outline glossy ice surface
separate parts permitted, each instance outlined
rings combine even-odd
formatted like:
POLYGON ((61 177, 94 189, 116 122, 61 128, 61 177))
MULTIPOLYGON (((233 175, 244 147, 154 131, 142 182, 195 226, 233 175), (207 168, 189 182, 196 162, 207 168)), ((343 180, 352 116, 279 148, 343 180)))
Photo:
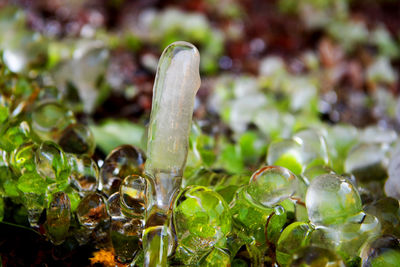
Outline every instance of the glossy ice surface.
POLYGON ((148 159, 145 166, 145 172, 149 179, 150 185, 148 190, 149 198, 149 203, 147 207, 146 228, 143 239, 143 244, 145 256, 144 266, 166 266, 168 252, 172 244, 168 227, 172 204, 181 185, 182 177, 188 152, 189 135, 191 127, 194 99, 200 84, 199 68, 200 58, 199 52, 192 44, 185 42, 175 42, 167 47, 160 58, 153 90, 153 99, 148 136, 147 153, 148 159))
POLYGON ((191 44, 184 42, 175 42, 165 49, 160 59, 153 91, 153 102, 149 132, 147 154, 149 159, 146 165, 146 172, 153 174, 156 170, 173 172, 179 175, 183 170, 186 160, 188 148, 188 139, 191 126, 194 98, 200 86, 199 66, 200 60, 200 55, 196 48, 191 44))
POLYGON ((295 175, 290 171, 284 167, 274 166, 267 166, 261 168, 254 173, 251 178, 249 184, 247 188, 247 192, 254 202, 258 203, 266 207, 272 207, 276 204, 283 200, 288 198, 293 195, 296 191, 297 187, 297 179, 295 175))
POLYGON ((179 195, 174 208, 174 223, 177 234, 179 244, 189 251, 193 253, 197 251, 203 251, 210 250, 215 244, 219 243, 224 244, 226 235, 230 232, 232 227, 230 210, 227 204, 219 194, 205 187, 199 186, 189 186, 179 195))
POLYGON ((333 174, 325 174, 315 178, 308 188, 306 196, 306 205, 310 221, 315 224, 320 224, 327 225, 341 223, 345 221, 348 218, 356 214, 362 210, 360 197, 358 192, 350 182, 343 177, 333 174))

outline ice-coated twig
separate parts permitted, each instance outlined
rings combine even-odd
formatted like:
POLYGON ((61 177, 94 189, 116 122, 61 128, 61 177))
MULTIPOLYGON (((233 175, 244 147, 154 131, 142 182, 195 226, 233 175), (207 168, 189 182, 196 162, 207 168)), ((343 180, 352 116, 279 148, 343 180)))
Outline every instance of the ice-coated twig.
POLYGON ((168 252, 173 245, 169 227, 171 208, 181 184, 183 171, 186 163, 189 135, 191 126, 194 102, 195 96, 200 86, 199 66, 200 58, 198 50, 190 43, 179 41, 170 45, 164 50, 159 62, 153 90, 153 99, 150 124, 148 136, 147 152, 148 158, 145 168, 145 172, 150 183, 148 191, 148 204, 146 218, 146 226, 143 237, 143 244, 145 255, 145 266, 166 266, 168 252))

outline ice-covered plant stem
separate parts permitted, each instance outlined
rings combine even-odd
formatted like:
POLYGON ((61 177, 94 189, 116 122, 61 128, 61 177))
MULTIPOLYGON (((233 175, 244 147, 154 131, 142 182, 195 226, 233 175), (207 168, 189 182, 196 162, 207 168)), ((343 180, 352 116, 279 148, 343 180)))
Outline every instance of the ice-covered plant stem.
POLYGON ((188 151, 188 140, 191 126, 193 109, 195 96, 200 86, 199 64, 200 58, 198 50, 190 43, 179 41, 168 46, 164 51, 159 61, 153 91, 153 99, 148 137, 147 150, 148 159, 144 169, 150 185, 147 193, 149 202, 147 207, 145 229, 143 236, 143 245, 145 256, 145 266, 167 266, 167 257, 174 245, 173 239, 169 225, 171 214, 171 207, 180 188, 188 151))

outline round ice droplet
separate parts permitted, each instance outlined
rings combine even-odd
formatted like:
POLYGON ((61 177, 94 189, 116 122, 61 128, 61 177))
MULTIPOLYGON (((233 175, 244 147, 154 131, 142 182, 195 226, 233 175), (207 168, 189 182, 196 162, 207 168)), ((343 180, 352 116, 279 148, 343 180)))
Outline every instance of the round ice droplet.
POLYGON ((111 225, 110 232, 112 244, 117 257, 121 262, 125 262, 132 259, 135 255, 141 248, 140 243, 142 237, 143 225, 143 221, 139 219, 126 217, 124 215, 121 211, 121 207, 120 203, 121 197, 119 192, 117 192, 108 197, 107 203, 109 208, 109 212, 111 216, 111 225))
POLYGON ((71 167, 71 173, 69 177, 72 184, 80 193, 84 193, 93 192, 97 189, 99 181, 99 170, 96 163, 93 159, 86 155, 81 155, 76 156, 72 154, 67 154, 68 156, 69 163, 71 167))
POLYGON ((296 177, 292 172, 287 169, 283 167, 275 166, 267 166, 261 168, 253 173, 252 177, 250 178, 250 182, 247 188, 247 192, 254 202, 262 205, 266 207, 271 207, 276 204, 283 200, 288 198, 294 194, 297 188, 297 181, 296 177))
POLYGON ((382 225, 382 234, 393 234, 400 237, 400 208, 398 200, 390 197, 384 197, 380 199, 369 204, 364 206, 364 211, 367 213, 377 217, 382 225))
POLYGON ((276 165, 281 166, 287 168, 293 172, 294 174, 299 175, 302 173, 303 169, 302 146, 297 142, 293 140, 289 139, 284 140, 276 141, 270 143, 268 150, 267 157, 267 163, 270 165, 276 165))
POLYGON ((308 244, 309 236, 312 231, 312 229, 308 223, 302 222, 294 222, 286 227, 283 231, 278 240, 276 250, 276 255, 278 263, 282 266, 286 266, 291 259, 291 255, 300 250, 300 249, 308 244))
POLYGON ((203 267, 230 267, 231 265, 230 256, 229 252, 220 248, 214 247, 211 252, 203 256, 200 260, 198 266, 203 267))
POLYGON ((140 176, 136 175, 130 175, 125 178, 122 183, 120 187, 120 194, 121 210, 125 216, 138 218, 139 219, 144 219, 144 215, 147 201, 146 196, 146 191, 147 183, 146 179, 140 176))
POLYGON ((97 227, 100 223, 108 219, 109 217, 107 210, 106 202, 105 198, 101 195, 97 193, 93 193, 84 197, 79 204, 76 212, 78 220, 80 224, 89 229, 93 229, 97 227))
POLYGON ((0 130, 0 149, 10 152, 29 140, 31 133, 31 129, 26 121, 11 121, 4 125, 0 130))
POLYGON ((101 179, 100 181, 102 189, 106 194, 110 195, 115 192, 118 191, 120 182, 126 177, 134 174, 141 175, 143 171, 144 165, 146 158, 144 152, 137 148, 133 146, 129 145, 124 145, 116 148, 108 155, 100 171, 100 175, 101 179), (118 186, 112 186, 114 185, 118 182, 118 186))
POLYGON ((361 219, 355 216, 358 220, 354 221, 353 218, 349 220, 343 224, 332 227, 331 237, 336 245, 336 251, 345 259, 351 258, 359 255, 359 251, 365 242, 381 233, 381 225, 379 221, 375 216, 361 212, 360 214, 361 219))
POLYGON ((65 107, 56 101, 52 100, 44 100, 36 106, 32 112, 32 128, 41 138, 46 139, 57 139, 59 135, 74 119, 72 113, 65 107))
POLYGON ((304 129, 295 133, 292 138, 297 142, 302 145, 302 153, 303 161, 307 167, 312 166, 319 165, 328 164, 329 160, 328 152, 327 151, 327 147, 325 139, 321 133, 316 130, 312 129, 304 129))
POLYGON ((65 129, 61 134, 61 136, 58 142, 60 146, 64 149, 65 152, 77 154, 85 154, 92 155, 94 151, 95 147, 95 142, 93 134, 90 129, 86 126, 82 124, 72 124, 65 129))
POLYGON ((190 186, 181 192, 176 201, 173 213, 174 223, 179 244, 189 251, 193 252, 200 251, 205 251, 211 248, 218 242, 223 242, 226 236, 231 230, 232 225, 231 220, 231 216, 228 205, 220 195, 213 191, 205 187, 199 186, 190 186))
POLYGON ((107 199, 107 202, 109 213, 111 216, 112 217, 116 217, 123 216, 123 215, 121 211, 120 198, 120 194, 121 193, 117 192, 113 194, 107 199))
POLYGON ((117 257, 120 262, 124 262, 131 261, 136 254, 141 248, 141 236, 143 229, 143 225, 141 221, 137 219, 134 219, 121 216, 122 217, 111 217, 111 226, 110 231, 111 239, 114 250, 117 257))
POLYGON ((334 172, 329 166, 325 165, 317 165, 306 169, 302 175, 302 177, 304 181, 308 186, 312 180, 320 175, 325 174, 334 174, 334 172))
POLYGON ((311 246, 307 246, 309 247, 304 248, 297 252, 292 255, 292 259, 289 266, 294 267, 312 267, 310 266, 327 267, 334 266, 341 267, 345 267, 343 260, 334 252, 328 249, 317 247, 311 246))
POLYGON ((362 145, 355 146, 348 154, 344 164, 344 168, 345 172, 354 174, 357 180, 364 182, 375 180, 384 180, 387 176, 387 158, 385 149, 381 145, 377 144, 360 144, 362 145))
POLYGON ((376 238, 367 243, 363 248, 360 255, 362 261, 361 265, 364 267, 385 266, 400 266, 400 243, 399 239, 394 236, 390 235, 385 235, 376 238))
POLYGON ((27 192, 23 194, 23 203, 28 213, 28 220, 32 228, 33 227, 38 227, 39 225, 39 220, 43 211, 45 207, 45 203, 44 194, 40 194, 27 192))
POLYGON ((58 245, 62 243, 65 239, 67 235, 70 224, 71 218, 71 205, 70 200, 67 194, 63 192, 58 192, 52 195, 52 199, 46 211, 46 233, 49 238, 54 244, 58 245))
POLYGON ((28 142, 23 144, 14 150, 11 155, 11 166, 13 170, 17 173, 19 173, 23 174, 26 172, 32 172, 36 170, 35 155, 36 150, 38 147, 38 145, 32 142, 28 142))
POLYGON ((70 172, 70 168, 67 157, 59 146, 55 143, 51 141, 44 141, 36 151, 35 159, 36 163, 37 172, 44 177, 47 177, 53 179, 62 180, 67 179, 70 172))
POLYGON ((310 221, 315 224, 329 225, 332 224, 339 224, 362 210, 362 203, 358 192, 348 180, 340 176, 333 174, 325 174, 317 177, 311 182, 306 194, 306 205, 310 221))

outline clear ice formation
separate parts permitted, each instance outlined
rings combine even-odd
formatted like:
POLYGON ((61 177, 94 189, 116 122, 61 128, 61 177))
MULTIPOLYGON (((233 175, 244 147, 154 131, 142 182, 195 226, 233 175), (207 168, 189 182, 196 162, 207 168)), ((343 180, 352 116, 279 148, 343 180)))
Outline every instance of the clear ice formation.
POLYGON ((148 191, 148 199, 146 221, 146 228, 144 232, 143 243, 145 255, 145 266, 166 266, 167 251, 171 251, 171 237, 168 229, 171 213, 172 204, 180 188, 188 151, 188 143, 191 126, 194 102, 195 96, 200 86, 200 79, 199 70, 200 56, 198 50, 190 43, 179 41, 168 46, 161 56, 158 66, 153 92, 153 99, 150 124, 149 128, 147 150, 148 159, 145 166, 145 172, 150 184, 148 191))

